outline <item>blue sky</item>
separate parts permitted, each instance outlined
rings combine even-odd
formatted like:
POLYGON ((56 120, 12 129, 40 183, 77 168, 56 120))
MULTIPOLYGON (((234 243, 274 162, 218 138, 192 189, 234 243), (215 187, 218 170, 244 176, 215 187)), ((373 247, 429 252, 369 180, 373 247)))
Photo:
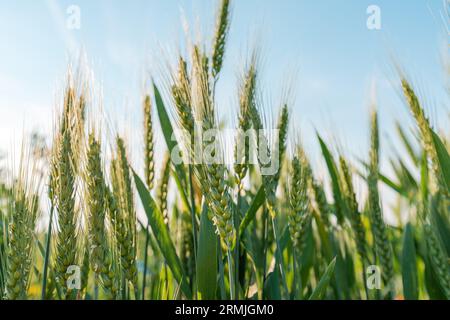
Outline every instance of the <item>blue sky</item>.
MULTIPOLYGON (((219 84, 218 100, 224 114, 231 114, 227 111, 236 101, 236 79, 251 42, 256 36, 262 48, 264 85, 274 107, 288 76, 296 75, 292 123, 296 130, 301 130, 305 143, 314 155, 317 151, 314 128, 327 138, 334 136, 351 155, 360 156, 366 154, 368 137, 368 112, 372 83, 376 83, 378 103, 381 117, 382 143, 387 150, 393 143, 389 132, 395 119, 409 126, 410 118, 394 86, 397 82, 393 61, 400 63, 419 87, 429 109, 435 117, 433 123, 442 128, 448 125, 448 97, 445 92, 445 76, 442 57, 448 48, 448 40, 441 14, 444 7, 442 0, 264 0, 233 0, 233 14, 224 72, 219 84), (381 8, 382 30, 368 30, 366 26, 367 15, 366 10, 369 5, 377 5, 381 8)), ((103 88, 104 110, 119 123, 126 123, 131 128, 139 128, 141 112, 139 102, 144 77, 158 74, 156 61, 175 55, 184 35, 182 20, 187 20, 193 30, 199 30, 205 40, 209 38, 213 30, 216 1, 198 0, 133 0, 129 1, 109 0, 72 0, 68 1, 46 0, 24 0, 12 1, 0 0, 0 111, 0 150, 8 151, 23 131, 27 132, 36 127, 45 134, 50 134, 54 108, 70 58, 75 50, 83 48, 94 72, 96 81, 103 88), (65 26, 67 15, 66 10, 72 4, 81 8, 81 30, 68 30, 65 26)), ((139 136, 139 131, 130 129, 131 140, 139 136)))

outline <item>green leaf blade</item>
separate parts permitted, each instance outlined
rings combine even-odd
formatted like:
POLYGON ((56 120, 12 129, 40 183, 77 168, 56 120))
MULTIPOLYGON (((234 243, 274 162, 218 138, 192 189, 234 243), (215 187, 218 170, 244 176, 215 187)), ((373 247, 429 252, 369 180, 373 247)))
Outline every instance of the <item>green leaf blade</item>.
POLYGON ((334 272, 335 267, 336 263, 336 256, 330 263, 327 267, 317 286, 314 290, 309 298, 309 300, 317 300, 322 299, 326 292, 326 290, 334 272))
POLYGON ((159 248, 172 272, 174 277, 179 284, 182 291, 189 300, 193 297, 179 258, 176 252, 175 247, 170 236, 167 226, 164 222, 164 218, 155 202, 144 183, 138 175, 133 171, 135 184, 150 225, 159 248))
POLYGON ((329 173, 331 180, 332 185, 333 197, 335 202, 336 214, 339 223, 342 223, 344 219, 345 205, 344 201, 342 197, 343 192, 342 192, 339 181, 339 175, 336 164, 331 153, 329 149, 321 137, 317 135, 319 141, 323 156, 325 160, 329 173))
POLYGON ((206 205, 204 207, 201 215, 197 259, 196 271, 197 277, 197 287, 199 300, 211 300, 215 298, 217 286, 218 263, 217 256, 217 237, 214 226, 208 217, 206 205))
POLYGON ((181 194, 182 198, 189 210, 190 210, 190 204, 186 201, 187 197, 184 185, 186 178, 186 174, 185 169, 182 163, 174 162, 174 157, 172 157, 174 150, 178 147, 178 143, 174 137, 173 128, 171 122, 161 95, 159 90, 157 86, 153 84, 154 91, 156 104, 158 115, 160 122, 161 127, 167 147, 171 155, 172 162, 175 168, 175 172, 177 177, 180 182, 179 190, 181 194))
POLYGON ((404 298, 408 300, 418 300, 418 277, 417 270, 416 251, 414 241, 414 231, 412 226, 409 222, 405 228, 403 238, 402 263, 402 277, 404 298))
POLYGON ((243 234, 245 230, 251 222, 255 217, 258 210, 261 207, 265 200, 265 197, 264 186, 261 186, 259 189, 246 213, 245 214, 243 219, 239 227, 239 234, 243 234))
POLYGON ((438 135, 432 130, 431 131, 434 145, 437 155, 439 163, 438 164, 441 171, 442 177, 444 183, 447 188, 447 192, 450 192, 450 156, 444 144, 438 135))

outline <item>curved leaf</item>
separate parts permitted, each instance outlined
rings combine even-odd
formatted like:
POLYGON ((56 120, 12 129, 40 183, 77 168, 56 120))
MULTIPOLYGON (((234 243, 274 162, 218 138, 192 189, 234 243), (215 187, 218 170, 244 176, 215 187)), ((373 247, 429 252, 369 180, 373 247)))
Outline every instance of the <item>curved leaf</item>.
POLYGON ((322 298, 326 292, 326 290, 331 279, 333 274, 336 262, 336 256, 330 263, 326 269, 324 274, 321 278, 317 286, 314 290, 309 298, 309 300, 315 300, 322 299, 322 298))
MULTIPOLYGON (((169 116, 166 109, 161 95, 159 90, 155 84, 153 84, 156 104, 159 120, 166 144, 171 155, 178 146, 178 142, 173 139, 174 135, 173 130, 169 116)), ((175 158, 171 156, 172 162, 175 168, 176 175, 181 184, 178 188, 181 194, 183 200, 190 212, 190 205, 187 199, 186 192, 186 188, 184 186, 186 178, 186 173, 184 167, 182 163, 176 163, 172 160, 175 158)))
POLYGON ((260 207, 261 207, 265 200, 265 197, 264 186, 261 186, 259 189, 246 213, 239 227, 239 234, 243 234, 245 230, 253 219, 255 218, 256 213, 260 207))
POLYGON ((204 205, 201 216, 200 225, 196 270, 198 295, 199 299, 206 300, 214 299, 217 287, 217 274, 218 270, 217 257, 217 237, 214 226, 208 216, 207 212, 208 210, 206 205, 204 205))
POLYGON ((317 134, 324 159, 325 159, 326 163, 329 173, 331 179, 333 196, 335 202, 335 206, 336 210, 335 210, 338 221, 342 224, 344 217, 345 205, 342 198, 342 194, 339 182, 339 177, 337 168, 334 160, 332 155, 327 146, 320 136, 317 134))
POLYGON ((414 241, 414 233, 412 225, 408 223, 405 228, 403 238, 402 263, 402 273, 403 291, 405 299, 410 300, 418 300, 418 279, 417 272, 416 251, 414 241))
POLYGON ((449 191, 450 193, 450 156, 445 146, 437 134, 432 130, 431 130, 434 146, 435 147, 438 158, 439 163, 438 164, 440 168, 442 176, 443 181, 447 187, 447 191, 449 191))
POLYGON ((180 285, 182 291, 189 300, 193 297, 185 275, 179 258, 177 254, 173 243, 170 237, 169 231, 164 221, 163 215, 143 182, 133 169, 133 171, 135 184, 137 189, 151 228, 152 230, 159 248, 172 272, 174 277, 180 285))

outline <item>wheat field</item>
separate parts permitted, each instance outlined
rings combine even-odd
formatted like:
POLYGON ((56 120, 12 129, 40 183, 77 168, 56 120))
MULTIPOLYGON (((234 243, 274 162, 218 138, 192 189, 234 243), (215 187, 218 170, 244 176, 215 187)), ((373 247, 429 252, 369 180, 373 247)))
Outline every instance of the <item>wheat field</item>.
POLYGON ((398 68, 396 84, 415 124, 413 129, 396 126, 404 153, 391 161, 393 175, 385 175, 380 168, 380 146, 386 142, 380 137, 377 104, 372 105, 367 118, 370 125, 370 152, 356 160, 318 133, 314 136, 300 136, 292 131, 292 108, 290 96, 277 103, 278 118, 269 122, 260 80, 260 51, 251 51, 239 78, 234 136, 230 139, 223 138, 216 91, 226 53, 231 11, 231 0, 222 0, 218 6, 214 35, 207 44, 195 42, 164 71, 163 81, 151 83, 141 97, 142 127, 140 131, 143 143, 139 151, 143 166, 138 168, 131 161, 130 141, 97 112, 91 110, 90 84, 78 72, 69 72, 57 111, 51 147, 39 151, 32 143, 24 142, 20 157, 14 164, 17 174, 11 179, 0 182, 0 299, 88 300, 301 300, 450 299, 450 132, 434 129, 411 80, 398 68), (381 186, 389 188, 396 196, 395 215, 408 217, 395 226, 386 223, 381 186), (320 148, 327 171, 327 179, 319 179, 303 143, 313 140, 320 148), (155 149, 155 139, 164 140, 165 150, 155 149), (138 210, 143 210, 147 219, 139 219, 138 210), (164 135, 156 137, 157 124, 164 135), (366 193, 356 192, 361 184, 366 193))

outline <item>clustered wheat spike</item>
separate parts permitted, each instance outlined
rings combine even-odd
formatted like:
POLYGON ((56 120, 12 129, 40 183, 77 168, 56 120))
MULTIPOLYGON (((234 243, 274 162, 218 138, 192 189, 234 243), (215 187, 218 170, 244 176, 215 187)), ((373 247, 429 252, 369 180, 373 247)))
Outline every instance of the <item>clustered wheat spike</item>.
POLYGON ((351 173, 348 165, 345 159, 341 155, 340 160, 340 166, 343 178, 344 194, 347 201, 346 202, 348 206, 349 212, 350 221, 353 231, 355 234, 357 250, 363 263, 367 262, 366 234, 364 226, 361 218, 361 214, 358 209, 358 204, 356 199, 356 195, 354 191, 351 173))
POLYGON ((69 118, 71 117, 75 96, 74 89, 70 86, 70 80, 65 92, 63 106, 62 114, 60 119, 60 123, 59 132, 55 135, 54 140, 54 144, 52 150, 52 156, 50 160, 51 166, 50 170, 48 191, 49 197, 53 205, 55 204, 56 191, 58 187, 57 181, 59 168, 58 157, 60 150, 60 146, 59 145, 65 132, 71 130, 70 122, 69 118))
MULTIPOLYGON (((278 133, 274 147, 277 149, 275 153, 278 158, 276 159, 278 167, 276 169, 276 173, 268 174, 263 173, 262 177, 265 191, 266 193, 266 201, 267 207, 272 217, 275 217, 276 195, 276 191, 281 171, 282 160, 285 154, 288 128, 289 118, 288 105, 284 104, 281 110, 277 126, 278 133)), ((262 123, 258 108, 256 106, 252 106, 251 111, 251 117, 256 136, 257 151, 258 155, 257 157, 261 170, 263 170, 267 167, 267 163, 270 165, 272 161, 274 161, 267 137, 263 134, 264 127, 262 123), (267 157, 268 161, 263 161, 262 156, 267 157)))
MULTIPOLYGON (((221 154, 221 148, 217 138, 213 136, 210 141, 201 141, 203 150, 207 150, 208 146, 214 145, 214 148, 209 155, 204 154, 203 160, 206 162, 200 166, 196 166, 196 172, 201 183, 202 190, 208 205, 214 215, 213 220, 218 232, 227 245, 231 245, 234 239, 234 231, 232 219, 232 211, 234 207, 229 191, 226 166, 223 163, 223 154, 221 154), (206 159, 208 155, 213 159, 206 159)), ((207 132, 210 130, 217 130, 216 118, 210 88, 207 57, 201 53, 199 48, 195 47, 193 51, 194 72, 196 87, 196 116, 201 119, 203 132, 207 132)))
POLYGON ((434 146, 433 136, 431 126, 427 117, 423 109, 420 104, 419 100, 415 93, 413 89, 407 80, 403 78, 401 82, 404 95, 406 99, 411 112, 417 123, 420 133, 423 147, 426 152, 430 157, 432 161, 431 166, 434 174, 433 177, 438 181, 435 181, 440 188, 440 191, 445 193, 449 196, 449 190, 441 171, 440 166, 440 161, 438 157, 437 152, 434 146))
POLYGON ((188 72, 187 68, 187 64, 182 57, 179 57, 178 71, 174 79, 174 83, 172 86, 172 97, 174 101, 175 108, 179 119, 178 119, 182 127, 188 134, 192 135, 194 130, 194 117, 192 111, 191 88, 191 83, 188 72))
MULTIPOLYGON (((83 148, 85 144, 84 128, 85 124, 85 119, 86 99, 82 91, 81 91, 78 96, 79 97, 75 96, 75 105, 73 110, 71 110, 70 118, 72 123, 70 124, 71 136, 72 141, 71 142, 72 148, 73 158, 72 162, 74 166, 75 173, 79 173, 79 161, 84 151, 83 148)), ((81 90, 84 88, 79 88, 81 90)))
POLYGON ((78 174, 78 161, 83 151, 82 148, 84 144, 84 125, 86 105, 86 99, 83 93, 83 88, 75 88, 74 81, 70 75, 69 77, 65 93, 63 109, 61 118, 60 131, 61 136, 66 130, 70 131, 71 147, 72 148, 71 155, 71 161, 74 168, 74 172, 78 174))
POLYGON ((68 277, 67 270, 69 266, 76 265, 78 261, 77 252, 77 236, 78 212, 75 206, 76 182, 84 138, 84 125, 86 104, 86 100, 83 92, 84 88, 75 88, 73 79, 69 76, 65 92, 62 113, 60 119, 59 128, 54 138, 54 143, 52 153, 48 192, 52 207, 56 208, 58 215, 58 220, 59 230, 56 243, 55 274, 56 280, 61 288, 63 298, 73 298, 72 291, 67 289, 67 281, 68 277))
POLYGON ((436 236, 436 234, 431 225, 427 223, 423 226, 425 237, 426 245, 428 252, 428 256, 431 262, 439 280, 439 282, 447 298, 450 299, 450 270, 448 259, 446 256, 445 252, 442 248, 439 240, 436 236))
POLYGON ((124 142, 122 138, 117 137, 116 141, 117 149, 117 157, 113 163, 114 169, 113 176, 117 205, 117 219, 118 225, 117 240, 120 245, 121 265, 125 277, 133 286, 136 293, 137 291, 136 243, 136 215, 134 206, 133 193, 131 183, 130 169, 124 142))
POLYGON ((170 153, 166 152, 162 166, 161 174, 157 190, 158 194, 158 200, 161 211, 164 217, 164 221, 167 226, 169 222, 168 213, 168 206, 167 199, 168 191, 168 187, 170 176, 171 164, 170 153))
MULTIPOLYGON (((257 150, 257 157, 261 170, 264 166, 264 165, 261 159, 261 155, 265 155, 269 160, 271 156, 270 149, 268 140, 263 132, 264 129, 258 109, 255 104, 250 111, 252 123, 255 130, 257 150), (261 150, 264 149, 264 151, 261 150)), ((273 176, 263 174, 262 177, 265 192, 266 196, 266 204, 273 217, 275 214, 274 210, 275 198, 275 191, 272 190, 273 182, 273 176)))
POLYGON ((9 238, 7 256, 8 261, 7 270, 6 293, 6 298, 12 300, 21 299, 25 299, 27 295, 28 286, 32 261, 33 236, 37 216, 36 213, 38 207, 37 198, 26 194, 24 182, 19 182, 14 193, 11 208, 12 213, 9 228, 9 238))
POLYGON ((111 225, 110 238, 112 250, 112 258, 115 258, 117 252, 120 257, 120 261, 117 263, 112 263, 111 267, 112 271, 117 271, 114 278, 116 283, 121 281, 122 277, 121 276, 125 273, 122 266, 122 252, 128 252, 130 243, 127 239, 127 230, 124 218, 120 211, 117 199, 120 197, 118 183, 116 175, 115 162, 117 160, 113 160, 111 164, 111 178, 112 190, 108 185, 105 189, 105 198, 108 217, 111 225))
POLYGON ((186 62, 181 56, 179 57, 178 72, 173 77, 173 84, 171 88, 173 103, 174 104, 177 117, 177 121, 180 128, 184 130, 185 146, 190 162, 192 162, 195 156, 194 143, 195 142, 194 131, 195 126, 192 101, 191 96, 191 83, 188 72, 186 62))
POLYGON ((216 27, 214 41, 213 45, 212 62, 212 69, 213 77, 216 78, 220 72, 223 62, 225 51, 225 45, 230 23, 230 0, 222 0, 220 5, 216 27))
POLYGON ((288 211, 289 226, 290 234, 294 247, 301 253, 304 249, 306 238, 308 228, 311 222, 312 216, 308 196, 310 176, 309 167, 303 151, 298 146, 298 150, 292 161, 292 172, 289 196, 290 194, 290 202, 291 210, 288 211))
POLYGON ((108 299, 112 299, 116 296, 117 290, 114 278, 111 272, 111 256, 108 243, 108 236, 105 224, 107 204, 106 200, 106 185, 103 172, 101 158, 101 144, 96 140, 95 136, 92 132, 89 137, 89 144, 87 158, 87 172, 86 176, 87 194, 87 203, 89 211, 88 215, 89 243, 89 255, 92 268, 96 275, 99 279, 108 299))
POLYGON ((70 291, 67 287, 67 282, 69 275, 67 272, 69 267, 73 265, 77 265, 77 213, 75 207, 75 175, 74 168, 72 164, 73 156, 71 144, 71 139, 70 130, 67 129, 62 133, 61 140, 58 144, 58 152, 57 156, 58 170, 58 179, 56 183, 56 205, 58 216, 59 232, 57 236, 57 243, 55 269, 57 280, 63 291, 66 298, 69 298, 70 291))
POLYGON ((251 117, 250 113, 252 107, 255 102, 256 78, 256 68, 252 62, 248 71, 245 75, 240 89, 239 100, 239 118, 238 131, 236 139, 235 152, 235 163, 234 168, 237 184, 240 190, 242 187, 242 181, 247 174, 249 158, 250 158, 249 142, 248 139, 252 138, 247 136, 248 131, 251 127, 251 117))
POLYGON ((378 163, 379 159, 379 143, 378 120, 376 111, 373 109, 371 116, 371 137, 370 160, 369 173, 367 181, 368 185, 369 197, 370 217, 371 221, 376 253, 382 268, 382 275, 385 285, 392 286, 392 279, 394 274, 392 256, 392 249, 389 241, 386 227, 381 210, 378 189, 378 173, 379 167, 378 163))
POLYGON ((234 210, 234 206, 229 193, 226 177, 226 170, 222 164, 213 163, 211 164, 206 164, 202 166, 202 172, 199 176, 206 176, 208 180, 206 181, 202 181, 202 190, 208 205, 214 214, 213 221, 219 234, 226 244, 231 245, 234 239, 234 231, 232 219, 232 210, 234 210))
POLYGON ((214 103, 212 93, 210 76, 209 75, 209 70, 210 64, 208 56, 204 53, 198 45, 195 45, 192 50, 193 76, 194 95, 193 100, 195 107, 196 119, 202 121, 202 127, 204 131, 211 129, 215 129, 216 116, 214 108, 214 103))
POLYGON ((154 177, 154 141, 152 119, 152 109, 151 100, 150 96, 146 95, 144 99, 143 105, 144 121, 144 155, 145 177, 148 189, 150 190, 153 189, 154 177))
POLYGON ((277 126, 278 132, 277 139, 275 143, 275 148, 278 148, 278 160, 279 168, 276 173, 274 178, 276 184, 277 184, 281 174, 281 167, 283 163, 287 145, 288 130, 289 122, 289 112, 287 104, 284 104, 281 109, 277 126))

